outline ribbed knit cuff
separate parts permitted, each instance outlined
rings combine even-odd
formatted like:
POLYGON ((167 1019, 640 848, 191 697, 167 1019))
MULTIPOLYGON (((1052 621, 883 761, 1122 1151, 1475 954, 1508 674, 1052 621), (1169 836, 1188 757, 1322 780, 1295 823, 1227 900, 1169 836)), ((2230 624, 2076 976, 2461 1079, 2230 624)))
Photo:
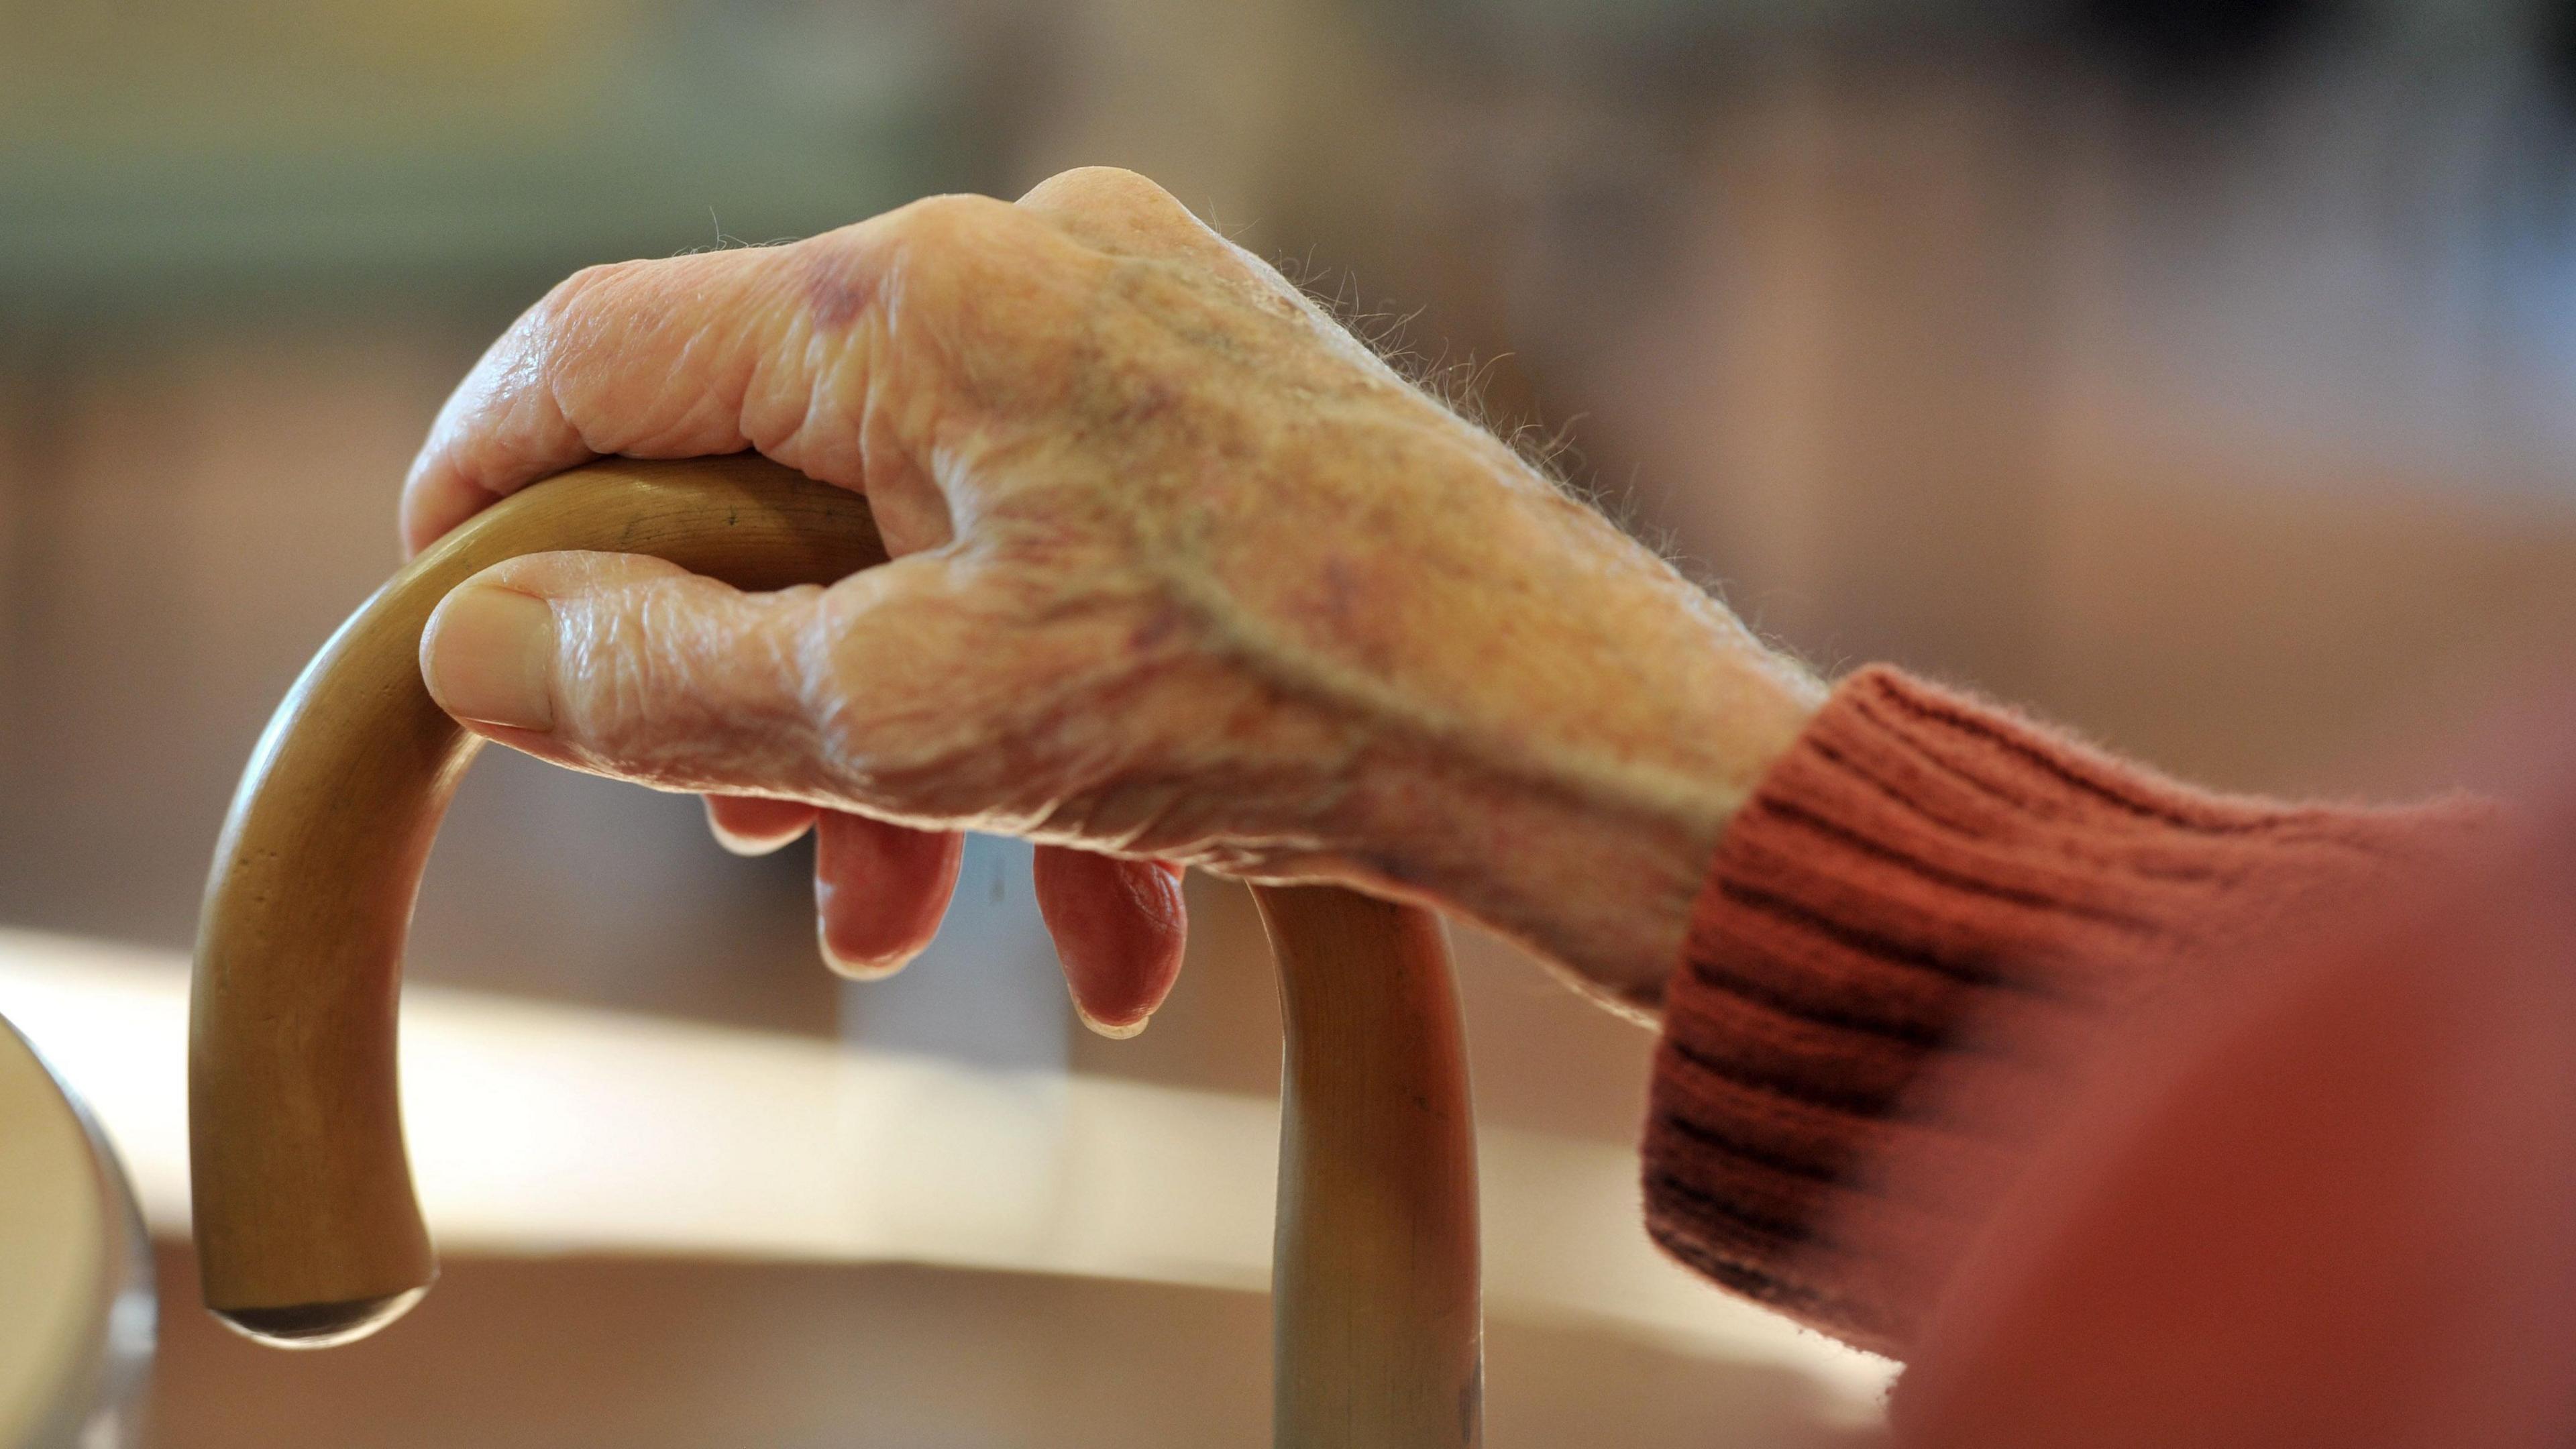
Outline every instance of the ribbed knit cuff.
POLYGON ((2408 836, 2413 816, 2221 798, 2122 763, 1994 707, 1879 666, 1848 678, 1726 831, 1667 997, 1644 1150, 1648 1228, 1665 1249, 1714 1280, 1852 1344, 1900 1357, 1959 1254, 2070 1084, 2090 1041, 2141 997, 2189 976, 2219 936, 2238 938, 2365 874, 2408 836))

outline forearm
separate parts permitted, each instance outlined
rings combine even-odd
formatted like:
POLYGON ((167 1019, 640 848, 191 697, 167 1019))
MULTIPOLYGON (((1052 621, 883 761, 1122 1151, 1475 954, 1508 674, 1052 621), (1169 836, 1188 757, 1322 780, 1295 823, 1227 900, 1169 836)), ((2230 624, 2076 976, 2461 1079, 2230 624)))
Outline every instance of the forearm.
POLYGON ((1649 1226, 1668 1250, 1718 1281, 1863 1347, 1901 1355, 1956 1258, 2103 1045, 2158 996, 2194 990, 2244 957, 2348 909, 2412 860, 2450 844, 2462 810, 2372 811, 2217 797, 2124 764, 1994 707, 1876 668, 1847 679, 1726 832, 1696 908, 1668 1001, 1645 1149, 1649 1226))

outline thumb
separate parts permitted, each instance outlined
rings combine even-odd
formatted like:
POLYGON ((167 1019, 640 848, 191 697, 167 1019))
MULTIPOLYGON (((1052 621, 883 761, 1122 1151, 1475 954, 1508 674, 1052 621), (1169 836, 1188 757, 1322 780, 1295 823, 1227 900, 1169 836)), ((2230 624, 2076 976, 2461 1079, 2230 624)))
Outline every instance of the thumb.
MULTIPOLYGON (((420 644, 423 680, 438 705, 480 733, 561 765, 663 788, 799 797, 838 796, 817 735, 812 678, 833 625, 860 618, 943 565, 922 555, 857 575, 832 596, 815 586, 754 595, 655 558, 613 552, 529 555, 488 569, 452 590, 433 613, 420 644)), ((930 944, 955 883, 961 841, 953 834, 910 829, 826 811, 817 835, 816 892, 821 945, 834 968, 861 978, 889 974, 930 944)))
MULTIPOLYGON (((451 591, 432 615, 421 641, 422 678, 436 703, 477 732, 562 765, 664 789, 750 793, 808 798, 836 795, 818 736, 810 672, 827 651, 824 590, 812 587, 749 594, 660 559, 621 553, 555 553, 524 556, 487 569, 451 591)), ((917 566, 908 560, 860 574, 875 590, 900 586, 917 566)))

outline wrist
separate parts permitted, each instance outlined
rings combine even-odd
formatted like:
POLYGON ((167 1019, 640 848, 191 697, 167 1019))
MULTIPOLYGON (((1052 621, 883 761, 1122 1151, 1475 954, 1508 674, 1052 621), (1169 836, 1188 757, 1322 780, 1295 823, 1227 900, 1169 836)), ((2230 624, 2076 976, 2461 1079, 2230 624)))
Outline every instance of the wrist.
POLYGON ((1570 758, 1567 769, 1541 786, 1491 796, 1470 806, 1469 817, 1493 845, 1461 892, 1472 893, 1469 912, 1557 963, 1586 993, 1637 1017, 1659 1014, 1669 976, 1681 959, 1691 919, 1724 832, 1774 761, 1790 748, 1818 703, 1814 691, 1783 669, 1749 672, 1734 710, 1701 719, 1698 740, 1684 741, 1661 766, 1678 786, 1659 797, 1598 787, 1593 760, 1570 758))
MULTIPOLYGON (((1191 578, 1190 596, 1216 625, 1217 653, 1247 671, 1263 697, 1288 703, 1289 748, 1317 772, 1296 794, 1316 810, 1280 834, 1312 845, 1254 853, 1466 915, 1555 961, 1588 992, 1643 1014, 1656 1008, 1723 829, 1824 698, 1823 686, 1760 643, 1712 597, 1494 442, 1441 417, 1378 410, 1331 434, 1333 447, 1302 472, 1297 526, 1246 530, 1191 578)), ((1234 797, 1264 794, 1256 780, 1234 797)))
POLYGON ((1611 623, 1579 653, 1486 651, 1487 668, 1507 681, 1512 708, 1494 711, 1473 740, 1398 740, 1374 751, 1353 806, 1367 819, 1361 864, 1376 886, 1422 897, 1509 936, 1559 966, 1580 990, 1632 1015, 1652 1016, 1682 951, 1692 913, 1727 825, 1823 702, 1825 687, 1789 660, 1765 650, 1712 600, 1655 561, 1646 587, 1618 600, 1611 623))

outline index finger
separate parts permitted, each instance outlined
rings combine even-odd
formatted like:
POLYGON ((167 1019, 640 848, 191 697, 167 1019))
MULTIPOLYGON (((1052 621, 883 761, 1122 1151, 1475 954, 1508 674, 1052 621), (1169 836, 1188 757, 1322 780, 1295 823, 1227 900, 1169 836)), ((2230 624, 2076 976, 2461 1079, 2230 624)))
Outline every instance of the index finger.
POLYGON ((883 497, 880 479, 861 477, 862 412, 878 411, 906 427, 924 421, 906 402, 944 361, 942 344, 960 299, 1026 286, 1032 229, 1062 242, 1062 234, 1006 203, 982 197, 936 197, 795 244, 592 267, 559 284, 495 342, 442 409, 407 478, 400 509, 405 547, 415 552, 482 508, 540 478, 598 457, 679 458, 754 450, 819 480, 869 490, 889 543, 946 525, 925 478, 911 496, 883 497), (862 331, 892 334, 899 313, 907 336, 929 335, 931 345, 854 346, 862 331))
POLYGON ((399 510, 406 552, 416 552, 474 513, 537 479, 610 453, 668 457, 737 452, 751 445, 740 410, 752 355, 773 342, 785 315, 771 302, 782 257, 764 249, 589 267, 555 287, 494 342, 443 406, 407 477, 399 510))

